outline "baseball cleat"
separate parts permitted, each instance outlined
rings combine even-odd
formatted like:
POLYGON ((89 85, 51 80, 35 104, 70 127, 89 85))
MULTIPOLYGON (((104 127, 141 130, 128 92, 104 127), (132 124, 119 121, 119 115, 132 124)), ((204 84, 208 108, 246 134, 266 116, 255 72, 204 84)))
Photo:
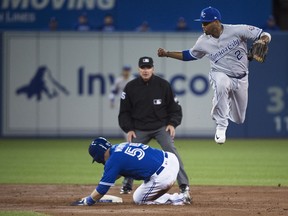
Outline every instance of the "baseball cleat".
POLYGON ((188 185, 180 185, 180 193, 184 194, 183 195, 183 200, 184 204, 191 204, 192 200, 191 196, 190 195, 190 189, 188 185))
POLYGON ((223 130, 217 129, 215 135, 215 142, 218 144, 224 144, 226 140, 226 134, 225 136, 226 130, 223 130))

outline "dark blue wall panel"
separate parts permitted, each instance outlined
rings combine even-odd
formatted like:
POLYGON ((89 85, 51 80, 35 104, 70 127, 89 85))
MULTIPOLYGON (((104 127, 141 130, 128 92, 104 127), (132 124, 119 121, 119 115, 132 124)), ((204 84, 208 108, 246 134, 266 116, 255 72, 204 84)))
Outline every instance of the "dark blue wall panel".
POLYGON ((272 40, 269 46, 269 54, 266 60, 263 64, 254 61, 250 63, 249 88, 249 100, 245 124, 240 126, 231 123, 228 133, 230 136, 241 137, 288 137, 288 55, 288 35, 286 34, 276 33, 272 35, 272 40))
POLYGON ((200 24, 192 20, 198 18, 202 9, 208 6, 212 6, 218 8, 222 14, 223 23, 239 24, 243 23, 255 25, 261 27, 265 22, 267 18, 272 12, 272 0, 216 0, 218 1, 204 0, 199 1, 193 0, 168 1, 166 0, 146 0, 142 1, 138 0, 96 0, 92 1, 74 0, 41 1, 23 0, 2 0, 0 3, 0 30, 48 30, 48 24, 50 17, 57 17, 60 30, 73 30, 73 27, 77 21, 77 17, 85 11, 90 21, 91 26, 96 30, 102 23, 104 15, 108 13, 114 16, 116 27, 119 31, 134 31, 136 27, 146 20, 154 31, 174 31, 178 17, 185 17, 191 30, 201 30, 200 24))

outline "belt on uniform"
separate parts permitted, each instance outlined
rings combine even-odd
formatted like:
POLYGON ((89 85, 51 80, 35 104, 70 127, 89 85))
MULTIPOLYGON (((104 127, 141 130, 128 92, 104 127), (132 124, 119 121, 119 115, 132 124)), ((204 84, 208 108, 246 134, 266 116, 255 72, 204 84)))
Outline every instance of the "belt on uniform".
POLYGON ((245 73, 238 76, 233 76, 227 75, 228 77, 233 78, 240 79, 244 78, 247 74, 246 71, 245 73))
MULTIPOLYGON (((155 173, 158 175, 162 172, 165 167, 161 165, 155 173)), ((166 152, 164 152, 164 157, 167 158, 168 158, 168 153, 166 152)))

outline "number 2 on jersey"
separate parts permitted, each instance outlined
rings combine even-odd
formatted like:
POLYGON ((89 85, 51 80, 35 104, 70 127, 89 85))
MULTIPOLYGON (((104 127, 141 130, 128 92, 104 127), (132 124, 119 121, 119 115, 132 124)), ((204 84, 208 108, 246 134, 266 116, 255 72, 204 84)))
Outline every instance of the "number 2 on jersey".
POLYGON ((235 54, 237 59, 240 60, 242 59, 243 55, 240 54, 242 53, 238 50, 234 52, 236 53, 233 54, 235 54))

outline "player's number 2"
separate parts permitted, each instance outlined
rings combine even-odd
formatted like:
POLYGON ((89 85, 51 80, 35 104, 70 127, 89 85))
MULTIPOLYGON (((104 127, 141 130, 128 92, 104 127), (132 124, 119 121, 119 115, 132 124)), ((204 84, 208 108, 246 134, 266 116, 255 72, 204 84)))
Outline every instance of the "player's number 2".
POLYGON ((241 56, 241 52, 238 50, 236 51, 235 52, 236 58, 239 60, 241 60, 243 56, 242 54, 241 56))
POLYGON ((128 147, 125 151, 125 153, 129 155, 135 157, 135 155, 138 159, 139 160, 144 159, 142 158, 146 155, 145 154, 144 150, 140 148, 136 148, 128 147))

